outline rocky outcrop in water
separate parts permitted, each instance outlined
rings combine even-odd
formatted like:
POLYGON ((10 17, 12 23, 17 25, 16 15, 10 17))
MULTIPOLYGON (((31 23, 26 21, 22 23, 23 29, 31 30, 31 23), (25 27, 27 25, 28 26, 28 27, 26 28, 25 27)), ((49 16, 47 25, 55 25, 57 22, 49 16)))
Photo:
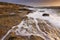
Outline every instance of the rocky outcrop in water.
MULTIPOLYGON (((0 6, 0 10, 1 12, 0 12, 0 38, 1 40, 60 40, 60 31, 59 31, 60 30, 59 27, 60 25, 59 25, 60 24, 60 19, 59 18, 60 18, 60 16, 57 16, 56 14, 54 14, 55 12, 55 11, 50 9, 49 10, 46 10, 46 14, 45 11, 44 12, 40 11, 42 9, 37 10, 32 12, 32 13, 31 10, 27 9, 27 7, 22 5, 17 5, 17 4, 10 4, 10 3, 0 3, 2 5, 0 6), (42 15, 43 14, 43 15, 42 15)), ((45 10, 45 9, 44 9, 45 10)))

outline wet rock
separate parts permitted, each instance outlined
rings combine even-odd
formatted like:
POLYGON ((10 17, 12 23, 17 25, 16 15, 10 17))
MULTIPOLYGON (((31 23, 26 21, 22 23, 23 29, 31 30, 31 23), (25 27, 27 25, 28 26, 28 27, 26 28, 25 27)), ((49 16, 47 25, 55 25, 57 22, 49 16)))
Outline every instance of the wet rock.
POLYGON ((41 16, 49 16, 49 14, 45 13, 41 16))
POLYGON ((33 34, 30 39, 31 40, 45 40, 42 38, 37 36, 33 36, 33 34))
POLYGON ((31 11, 27 9, 26 10, 23 10, 24 9, 25 9, 24 6, 15 4, 5 3, 1 3, 0 1, 0 39, 6 34, 8 30, 9 30, 14 26, 19 24, 23 19, 22 18, 26 16, 24 15, 26 15, 31 11), (23 9, 22 10, 18 10, 21 9, 23 9), (18 12, 21 11, 22 11, 22 12, 18 12))

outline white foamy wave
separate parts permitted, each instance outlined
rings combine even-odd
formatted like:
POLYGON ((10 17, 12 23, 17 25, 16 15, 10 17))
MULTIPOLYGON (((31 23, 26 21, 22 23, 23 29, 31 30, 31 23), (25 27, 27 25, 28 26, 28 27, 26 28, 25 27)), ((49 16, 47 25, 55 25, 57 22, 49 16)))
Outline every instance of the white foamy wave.
MULTIPOLYGON (((55 14, 54 14, 54 12, 51 12, 52 10, 51 11, 50 10, 49 11, 47 9, 43 11, 46 11, 46 12, 40 12, 41 11, 41 9, 38 9, 36 12, 30 13, 28 15, 26 15, 28 17, 26 20, 23 19, 20 24, 17 25, 17 26, 14 26, 14 27, 13 26, 11 30, 9 30, 5 36, 3 36, 2 40, 4 40, 6 37, 10 32, 15 32, 16 33, 16 35, 20 35, 20 36, 27 36, 30 37, 31 35, 38 36, 42 37, 44 40, 54 40, 55 37, 55 34, 53 38, 52 35, 51 35, 52 33, 50 34, 47 31, 45 31, 46 29, 45 27, 43 29, 45 32, 42 31, 41 28, 40 28, 41 26, 38 25, 39 21, 41 22, 40 20, 42 20, 44 24, 46 24, 46 26, 50 31, 51 29, 56 30, 54 29, 56 27, 56 28, 60 28, 60 25, 59 25, 60 24, 60 17, 55 14), (49 24, 47 24, 47 22, 45 20, 47 20, 48 22, 51 23, 54 27, 50 26, 49 24), (43 16, 43 14, 48 14, 49 16, 43 16), (14 30, 15 27, 18 27, 16 30, 14 30), (47 35, 46 33, 48 33, 47 35), (39 21, 38 20, 39 19, 39 21), (50 29, 50 28, 52 28, 50 29), (48 27, 47 27, 48 26, 48 27), (46 33, 45 33, 46 32, 46 33)), ((57 39, 59 40, 59 37, 57 36, 58 38, 57 39)), ((42 27, 43 27, 43 26, 42 27)), ((56 29, 57 30, 57 29, 56 29)))

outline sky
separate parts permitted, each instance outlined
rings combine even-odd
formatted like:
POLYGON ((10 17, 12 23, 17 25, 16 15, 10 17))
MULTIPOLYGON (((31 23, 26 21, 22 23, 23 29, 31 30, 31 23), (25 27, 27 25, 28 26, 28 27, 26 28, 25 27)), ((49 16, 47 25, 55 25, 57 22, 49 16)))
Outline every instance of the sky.
POLYGON ((21 4, 33 6, 60 6, 60 0, 0 0, 0 2, 7 2, 12 3, 21 4))

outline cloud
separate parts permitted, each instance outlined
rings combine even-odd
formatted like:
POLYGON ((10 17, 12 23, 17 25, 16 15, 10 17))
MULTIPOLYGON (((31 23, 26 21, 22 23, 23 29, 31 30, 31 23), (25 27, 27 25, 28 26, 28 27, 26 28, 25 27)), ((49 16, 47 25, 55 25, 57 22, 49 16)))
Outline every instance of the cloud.
POLYGON ((36 3, 41 3, 45 2, 43 3, 48 2, 59 1, 60 1, 60 0, 0 0, 1 1, 6 2, 10 2, 21 3, 33 3, 31 2, 36 3))
POLYGON ((60 6, 60 0, 0 0, 0 1, 5 2, 17 3, 22 4, 30 5, 35 6, 46 6, 44 5, 48 6, 52 5, 53 7, 53 5, 60 6))

